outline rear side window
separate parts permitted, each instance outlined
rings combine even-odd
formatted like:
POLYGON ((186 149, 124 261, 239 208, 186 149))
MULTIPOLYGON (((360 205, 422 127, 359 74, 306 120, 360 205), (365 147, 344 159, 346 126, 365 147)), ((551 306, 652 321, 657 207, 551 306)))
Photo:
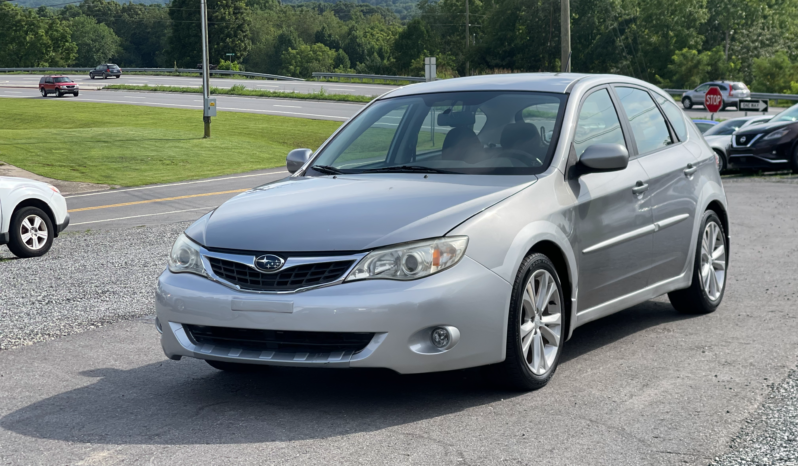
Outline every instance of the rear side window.
POLYGON ((680 141, 685 141, 687 138, 687 127, 684 119, 685 117, 682 111, 674 104, 673 100, 657 95, 657 100, 665 113, 680 141))
POLYGON ((583 103, 579 115, 574 142, 577 158, 591 145, 600 143, 619 144, 626 147, 618 116, 607 89, 602 89, 588 96, 583 103))
POLYGON ((733 83, 732 85, 732 89, 735 90, 746 90, 748 89, 746 85, 743 83, 733 83))
POLYGON ((46 79, 45 77, 45 83, 53 83, 53 81, 51 77, 47 77, 46 79))
POLYGON ((728 89, 727 85, 721 84, 714 85, 719 88, 719 90, 723 91, 727 91, 728 89))
POLYGON ((41 84, 45 82, 45 78, 43 76, 40 80, 40 84, 41 84))
POLYGON ((672 144, 672 140, 667 125, 663 116, 648 93, 640 89, 625 87, 617 87, 616 90, 629 122, 635 139, 639 155, 644 155, 672 144))

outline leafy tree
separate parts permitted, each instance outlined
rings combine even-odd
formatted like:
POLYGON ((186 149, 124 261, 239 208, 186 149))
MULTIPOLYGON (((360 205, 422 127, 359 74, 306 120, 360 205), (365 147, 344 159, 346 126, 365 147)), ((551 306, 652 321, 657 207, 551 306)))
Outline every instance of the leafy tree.
POLYGON ((269 68, 272 73, 277 73, 284 69, 283 62, 283 58, 289 50, 299 50, 303 43, 294 31, 283 31, 278 36, 274 47, 273 56, 269 68))
POLYGON ((673 57, 673 61, 668 68, 672 76, 671 81, 665 85, 672 86, 676 88, 693 89, 706 80, 709 68, 704 57, 698 51, 689 49, 684 49, 677 52, 673 57))
POLYGON ((340 39, 332 32, 330 27, 326 24, 323 24, 321 28, 317 30, 314 37, 316 43, 321 43, 329 48, 334 50, 341 49, 342 45, 340 39))
POLYGON ((37 15, 35 10, 22 8, 7 2, 0 2, 0 60, 0 66, 7 67, 32 67, 65 66, 74 60, 77 48, 75 44, 71 41, 69 28, 66 23, 55 17, 48 17, 44 18, 37 15))
MULTIPOLYGON (((251 48, 249 25, 250 11, 244 0, 208 0, 208 27, 209 59, 211 63, 217 63, 229 53, 234 53, 237 59, 244 59, 251 48)), ((169 41, 170 56, 179 66, 194 67, 201 62, 202 47, 199 4, 194 0, 172 0, 169 12, 172 23, 172 31, 169 41)))
POLYGON ((322 44, 314 44, 312 45, 302 44, 296 49, 290 49, 285 52, 282 57, 282 67, 279 72, 284 75, 306 78, 310 78, 313 72, 329 72, 333 70, 336 56, 336 53, 322 44))
POLYGON ((754 59, 754 80, 752 84, 751 89, 756 92, 763 92, 782 93, 791 91, 793 81, 798 81, 798 65, 791 62, 787 53, 783 51, 779 51, 772 57, 754 59))
POLYGON ((423 54, 427 56, 430 43, 430 34, 426 23, 419 18, 415 18, 408 23, 404 29, 399 34, 393 44, 394 67, 399 72, 409 72, 413 61, 423 54))
POLYGON ((71 39, 77 46, 77 55, 73 65, 83 67, 93 67, 99 64, 107 62, 119 51, 120 39, 109 27, 104 24, 98 24, 94 18, 84 16, 80 16, 70 20, 71 39))
POLYGON ((334 68, 335 72, 344 73, 350 73, 354 70, 351 69, 351 63, 348 56, 343 50, 339 49, 336 53, 333 63, 334 68))

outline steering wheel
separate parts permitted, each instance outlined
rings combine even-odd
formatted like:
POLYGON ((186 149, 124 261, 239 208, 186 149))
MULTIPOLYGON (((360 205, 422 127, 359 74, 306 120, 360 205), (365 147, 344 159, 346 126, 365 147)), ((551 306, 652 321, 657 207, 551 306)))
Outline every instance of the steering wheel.
POLYGON ((542 159, 535 157, 528 153, 517 149, 503 149, 497 158, 505 157, 508 158, 515 159, 523 163, 528 167, 536 167, 543 165, 542 159))

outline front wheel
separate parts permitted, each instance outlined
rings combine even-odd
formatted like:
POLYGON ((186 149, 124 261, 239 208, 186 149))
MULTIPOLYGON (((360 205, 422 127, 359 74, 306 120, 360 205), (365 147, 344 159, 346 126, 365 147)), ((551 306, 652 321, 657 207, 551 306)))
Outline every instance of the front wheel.
POLYGON ((36 207, 24 207, 14 213, 11 219, 10 231, 10 240, 8 244, 9 249, 16 257, 25 258, 41 256, 48 252, 52 245, 54 231, 53 224, 49 216, 40 209, 36 207))
POLYGON ((75 92, 73 95, 75 96, 73 97, 77 97, 79 96, 79 92, 75 92))
POLYGON ((95 78, 94 74, 90 73, 90 79, 94 80, 95 78))
POLYGON ((687 97, 684 97, 682 101, 683 107, 688 110, 692 108, 693 104, 691 98, 687 97))
POLYGON ((518 390, 536 390, 546 385, 554 374, 558 364, 566 334, 566 316, 561 283, 553 263, 543 254, 535 253, 526 257, 522 263, 514 284, 508 323, 506 355, 505 361, 495 366, 500 380, 510 388, 518 390))
POLYGON ((669 300, 678 312, 690 314, 707 314, 715 311, 721 303, 725 290, 727 265, 729 257, 725 235, 722 224, 717 214, 710 210, 704 213, 697 243, 691 284, 689 288, 668 293, 669 300))
POLYGON ((797 143, 793 151, 792 157, 790 161, 790 167, 792 171, 793 174, 798 174, 798 145, 797 143))
POLYGON ((59 98, 63 96, 63 93, 60 91, 56 91, 56 96, 59 98))

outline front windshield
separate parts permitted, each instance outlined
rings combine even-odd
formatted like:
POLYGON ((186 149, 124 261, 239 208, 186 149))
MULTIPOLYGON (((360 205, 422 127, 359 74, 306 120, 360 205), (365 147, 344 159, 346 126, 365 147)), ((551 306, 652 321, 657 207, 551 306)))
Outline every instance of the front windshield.
POLYGON ((66 77, 57 77, 53 79, 55 83, 63 83, 72 82, 72 80, 70 78, 66 77))
POLYGON ((309 174, 356 173, 387 171, 420 171, 465 174, 507 174, 517 175, 541 173, 548 167, 555 145, 566 98, 564 94, 488 91, 429 94, 394 98, 376 102, 347 125, 322 151, 311 167, 309 174))
POLYGON ((731 119, 733 120, 728 120, 716 125, 708 130, 704 134, 705 136, 716 135, 731 135, 737 130, 744 125, 747 120, 745 119, 731 119))
POLYGON ((782 112, 772 119, 770 123, 781 122, 793 122, 798 121, 798 105, 794 105, 794 106, 782 112))

